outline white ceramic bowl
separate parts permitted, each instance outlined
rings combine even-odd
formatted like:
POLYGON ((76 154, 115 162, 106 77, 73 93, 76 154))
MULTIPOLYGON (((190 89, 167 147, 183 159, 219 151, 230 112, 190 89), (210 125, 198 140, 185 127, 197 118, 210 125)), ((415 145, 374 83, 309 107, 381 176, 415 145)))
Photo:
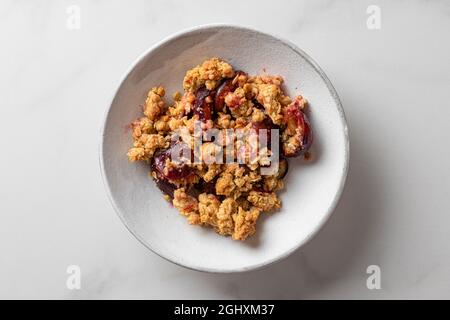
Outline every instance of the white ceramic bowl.
POLYGON ((348 170, 349 145, 346 121, 339 99, 329 80, 315 62, 293 44, 270 35, 238 26, 220 25, 209 25, 183 31, 160 42, 140 57, 126 74, 115 94, 104 120, 100 150, 101 169, 108 195, 120 218, 133 235, 154 252, 172 262, 193 269, 212 272, 239 272, 260 268, 287 256, 308 241, 323 225, 334 209, 342 192, 348 170), (225 59, 236 68, 255 75, 264 69, 270 74, 283 75, 288 95, 303 94, 310 103, 309 117, 315 134, 312 150, 315 160, 307 163, 302 159, 294 158, 289 161, 290 167, 285 183, 286 188, 280 195, 283 205, 279 212, 263 215, 257 225, 257 233, 245 242, 233 241, 229 238, 220 236, 210 229, 188 225, 186 219, 167 203, 153 181, 148 176, 149 167, 142 163, 129 163, 126 156, 127 149, 132 145, 131 133, 126 129, 130 122, 141 115, 139 105, 144 102, 147 91, 155 85, 163 85, 169 95, 177 90, 182 91, 182 80, 186 71, 208 58, 216 56, 225 59))

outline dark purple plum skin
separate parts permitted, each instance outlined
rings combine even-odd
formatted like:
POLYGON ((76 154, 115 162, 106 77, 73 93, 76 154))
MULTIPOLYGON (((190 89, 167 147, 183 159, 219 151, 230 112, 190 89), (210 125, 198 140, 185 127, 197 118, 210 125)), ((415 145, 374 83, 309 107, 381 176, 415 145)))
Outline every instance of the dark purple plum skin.
POLYGON ((181 164, 177 166, 172 167, 166 171, 165 168, 167 159, 171 159, 171 153, 172 149, 177 144, 175 143, 169 148, 165 150, 158 152, 154 157, 152 163, 152 168, 156 171, 163 177, 169 180, 178 180, 186 177, 193 173, 193 169, 189 167, 189 166, 185 164, 181 164))
POLYGON ((307 117, 304 112, 294 105, 290 105, 287 109, 285 113, 285 117, 288 122, 295 121, 295 125, 302 129, 297 133, 296 140, 297 138, 300 142, 299 146, 294 152, 288 153, 283 149, 283 155, 286 157, 297 157, 305 152, 309 150, 313 140, 313 135, 310 123, 307 117))
MULTIPOLYGON (((230 79, 225 79, 218 87, 215 95, 214 104, 214 108, 216 112, 225 112, 225 98, 229 93, 234 92, 238 85, 237 83, 233 84, 233 79, 235 78, 228 78, 230 79)), ((244 72, 239 70, 235 72, 235 76, 234 77, 241 75, 248 75, 244 72)))
POLYGON ((218 87, 217 92, 215 96, 215 108, 216 112, 225 112, 225 98, 227 94, 234 91, 235 87, 232 83, 232 79, 227 79, 218 87))
POLYGON ((193 107, 193 111, 194 115, 198 115, 200 121, 204 122, 208 120, 212 119, 214 110, 213 111, 214 105, 215 95, 215 91, 211 91, 203 87, 198 90, 196 94, 196 98, 193 107), (211 102, 207 102, 207 97, 211 97, 211 102))
POLYGON ((167 179, 163 177, 158 173, 156 173, 157 177, 158 178, 154 179, 158 188, 165 194, 166 194, 171 198, 173 199, 174 195, 174 192, 177 188, 174 184, 170 183, 167 179))

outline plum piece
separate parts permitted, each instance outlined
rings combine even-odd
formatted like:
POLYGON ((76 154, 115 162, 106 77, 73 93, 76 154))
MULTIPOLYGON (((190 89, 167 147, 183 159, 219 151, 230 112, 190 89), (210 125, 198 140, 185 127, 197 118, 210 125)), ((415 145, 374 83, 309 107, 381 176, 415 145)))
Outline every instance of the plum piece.
POLYGON ((208 182, 202 181, 202 185, 201 187, 203 192, 208 193, 206 194, 211 194, 216 195, 216 189, 215 187, 217 180, 218 177, 215 177, 214 179, 208 182))
POLYGON ((252 191, 254 191, 263 193, 267 193, 270 191, 266 191, 262 185, 258 184, 256 185, 254 185, 252 189, 252 191))
MULTIPOLYGON (((231 80, 233 80, 242 75, 246 76, 249 75, 245 72, 241 70, 237 70, 236 72, 235 70, 235 75, 233 79, 231 80)), ((237 82, 238 82, 237 80, 235 85, 237 88, 238 84, 237 82)))
POLYGON ((267 144, 269 151, 271 148, 271 130, 274 129, 279 129, 279 127, 273 123, 270 119, 266 118, 262 121, 258 122, 252 122, 252 129, 254 129, 258 135, 260 129, 266 129, 267 135, 267 144))
POLYGON ((230 93, 234 92, 238 85, 237 80, 234 84, 233 82, 235 78, 241 75, 247 75, 245 72, 241 71, 237 71, 235 72, 235 76, 234 78, 226 79, 221 83, 217 89, 214 102, 215 106, 215 111, 218 112, 225 112, 225 97, 230 93))
POLYGON ((217 92, 215 98, 215 110, 218 112, 225 112, 225 98, 227 94, 232 92, 235 90, 235 86, 232 83, 232 79, 227 79, 218 87, 217 92))
POLYGON ((215 186, 217 181, 217 177, 214 178, 214 179, 208 182, 204 181, 203 179, 199 182, 194 185, 193 188, 196 190, 197 194, 205 193, 210 194, 216 195, 216 191, 215 186))
POLYGON ((203 87, 197 91, 195 101, 193 107, 193 113, 198 115, 200 121, 204 122, 211 119, 213 115, 213 109, 214 105, 213 104, 215 95, 215 91, 211 91, 203 87))
POLYGON ((265 110, 264 106, 255 99, 252 100, 253 103, 255 108, 263 111, 265 110))
POLYGON ((216 190, 215 186, 216 184, 216 180, 214 180, 204 184, 203 186, 204 192, 209 193, 207 194, 212 194, 216 195, 216 190))
POLYGON ((193 173, 193 169, 186 164, 180 163, 182 164, 177 164, 170 162, 171 158, 171 153, 173 149, 176 144, 174 144, 168 149, 158 152, 153 158, 152 169, 158 173, 163 177, 169 180, 178 180, 187 177, 193 173), (169 163, 171 164, 168 167, 167 164, 169 163))
POLYGON ((168 195, 169 197, 173 199, 174 195, 174 191, 178 188, 173 184, 171 183, 158 172, 156 171, 156 178, 154 178, 155 181, 157 186, 163 193, 168 195))
POLYGON ((313 139, 311 126, 306 116, 296 103, 293 103, 286 108, 284 113, 285 121, 287 125, 282 134, 282 149, 284 157, 296 157, 309 149, 312 143, 312 139, 313 139))
POLYGON ((275 129, 280 128, 272 122, 269 118, 265 118, 263 121, 257 122, 252 122, 252 128, 256 130, 257 133, 259 133, 259 129, 266 129, 270 130, 271 129, 275 129))

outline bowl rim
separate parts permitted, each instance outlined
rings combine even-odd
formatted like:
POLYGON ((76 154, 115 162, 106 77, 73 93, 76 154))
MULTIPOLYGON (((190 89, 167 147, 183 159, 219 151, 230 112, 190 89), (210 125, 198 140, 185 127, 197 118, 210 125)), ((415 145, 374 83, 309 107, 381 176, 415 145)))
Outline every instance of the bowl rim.
POLYGON ((134 60, 122 76, 119 83, 114 92, 105 111, 100 128, 99 155, 99 162, 102 179, 108 198, 116 213, 129 232, 145 247, 157 255, 168 261, 185 268, 202 272, 217 273, 238 273, 257 270, 267 267, 286 258, 310 241, 327 222, 338 204, 343 192, 347 177, 349 168, 350 147, 348 127, 344 111, 336 90, 329 79, 324 72, 313 59, 295 44, 290 41, 276 35, 269 33, 260 31, 253 28, 236 24, 222 23, 210 23, 183 29, 164 38, 151 46, 134 60), (243 267, 229 269, 211 268, 198 265, 187 265, 175 260, 152 248, 152 246, 142 239, 128 224, 124 216, 118 206, 112 194, 105 170, 104 148, 103 147, 105 134, 106 124, 109 118, 112 106, 119 90, 135 67, 147 56, 153 51, 167 43, 190 34, 205 30, 221 28, 234 29, 248 31, 273 38, 279 41, 290 48, 308 62, 320 76, 328 88, 337 107, 344 135, 344 163, 341 174, 339 187, 330 205, 320 221, 312 229, 309 234, 295 245, 284 252, 265 261, 243 267))

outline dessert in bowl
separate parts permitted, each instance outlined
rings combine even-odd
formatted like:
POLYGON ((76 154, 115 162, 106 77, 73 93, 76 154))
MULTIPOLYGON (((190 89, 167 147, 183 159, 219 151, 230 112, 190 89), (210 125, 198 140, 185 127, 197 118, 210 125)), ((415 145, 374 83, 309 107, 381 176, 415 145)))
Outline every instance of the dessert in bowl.
POLYGON ((197 270, 216 272, 238 272, 259 268, 285 257, 305 243, 319 230, 336 206, 344 185, 348 167, 349 148, 346 122, 339 99, 330 82, 314 61, 293 44, 251 29, 225 25, 212 25, 181 32, 159 43, 138 59, 127 73, 116 92, 105 117, 100 148, 100 162, 107 192, 119 216, 130 231, 148 248, 172 262, 197 270), (188 129, 198 121, 202 133, 210 129, 247 129, 256 133, 258 143, 266 140, 266 159, 256 158, 256 163, 246 163, 249 148, 236 142, 234 148, 224 148, 224 155, 230 153, 235 163, 205 163, 203 155, 216 156, 216 142, 225 139, 203 139, 197 158, 191 148, 181 156, 181 162, 173 161, 171 156, 180 154, 196 135, 188 129), (187 138, 181 133, 173 140, 174 132, 183 127, 189 131, 187 138), (272 139, 272 132, 279 132, 279 139, 272 139), (272 153, 279 149, 278 162, 272 153), (270 174, 259 174, 267 168, 270 174), (204 227, 192 227, 187 222, 204 227), (193 163, 183 162, 188 157, 193 163), (276 161, 264 162, 272 157, 276 161))

